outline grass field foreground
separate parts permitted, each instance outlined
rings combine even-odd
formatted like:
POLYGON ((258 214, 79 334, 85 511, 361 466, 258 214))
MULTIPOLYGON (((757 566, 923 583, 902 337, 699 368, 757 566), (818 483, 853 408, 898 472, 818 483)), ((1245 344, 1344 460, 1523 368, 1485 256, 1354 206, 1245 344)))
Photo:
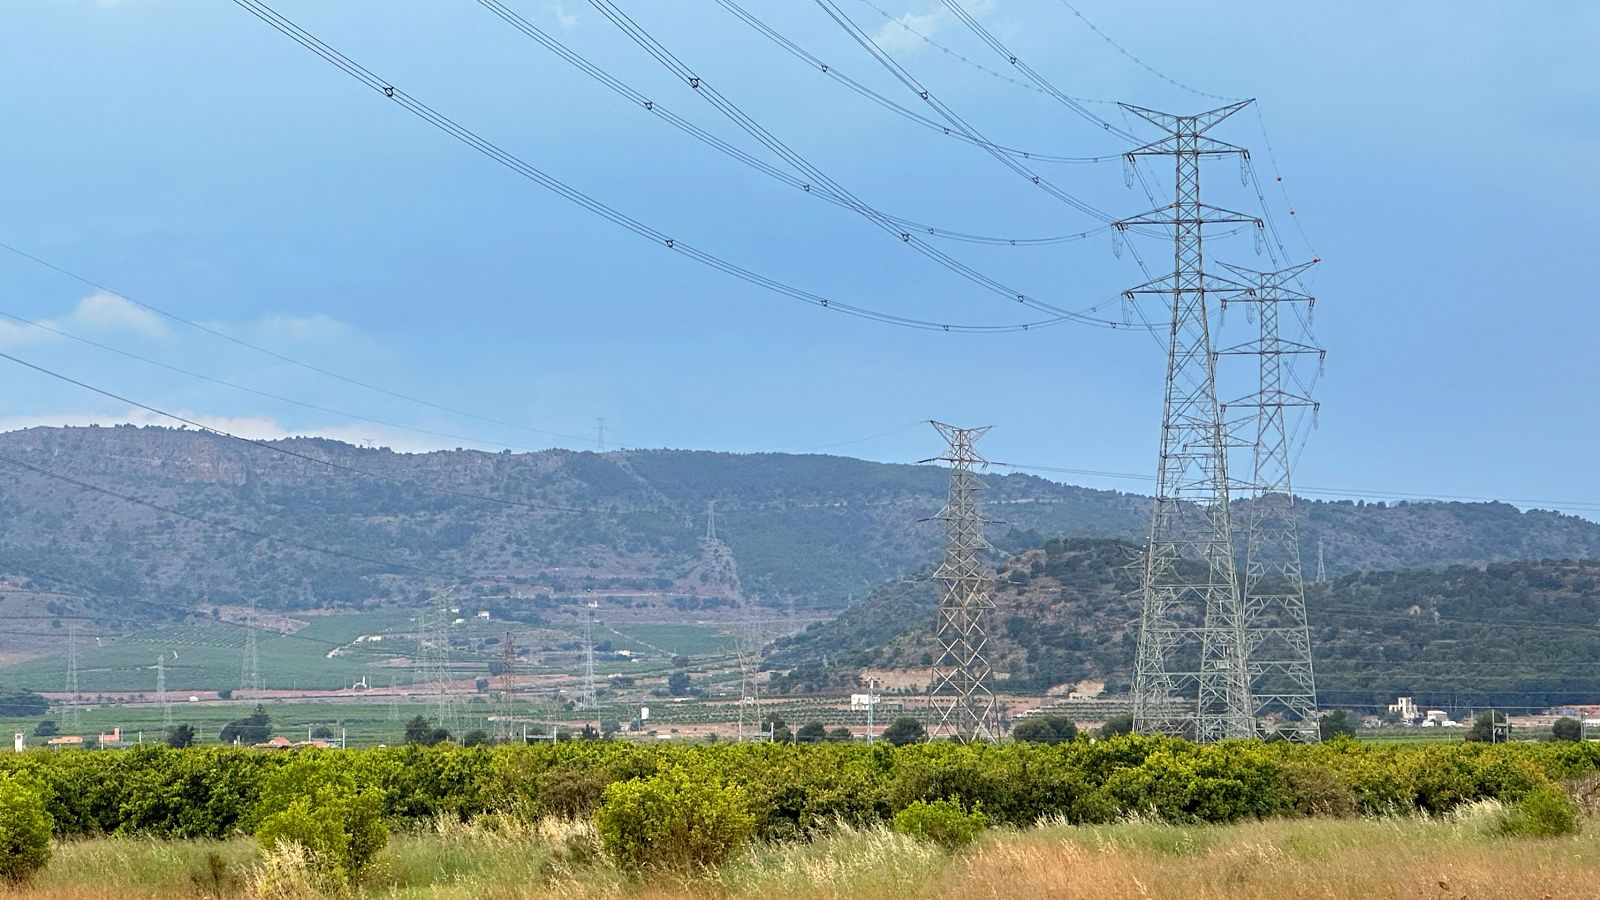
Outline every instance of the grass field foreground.
MULTIPOLYGON (((1286 897, 1362 898, 1551 898, 1589 896, 1600 881, 1600 834, 1591 826, 1576 836, 1545 840, 1497 838, 1490 827, 1499 805, 1487 801, 1444 818, 1400 817, 1370 820, 1277 820, 1222 826, 1179 826, 1135 821, 1099 826, 1042 825, 1028 829, 996 829, 964 851, 950 851, 880 828, 840 828, 809 842, 754 845, 717 871, 697 876, 626 876, 594 851, 593 829, 585 822, 551 822, 510 829, 500 820, 469 824, 446 822, 432 831, 396 836, 356 894, 376 898, 705 898, 880 898, 987 898, 1056 897, 1281 900, 1286 897)), ((221 842, 96 838, 62 842, 51 865, 32 885, 2 894, 20 900, 78 900, 82 898, 277 897, 314 896, 314 888, 287 875, 247 837, 221 842)))

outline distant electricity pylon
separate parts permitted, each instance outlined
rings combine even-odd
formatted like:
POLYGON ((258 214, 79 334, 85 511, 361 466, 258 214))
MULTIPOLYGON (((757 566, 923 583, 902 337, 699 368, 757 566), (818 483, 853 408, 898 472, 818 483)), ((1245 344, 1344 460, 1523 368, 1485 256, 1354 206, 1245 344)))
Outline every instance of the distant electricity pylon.
POLYGON ((984 486, 973 467, 987 463, 975 450, 975 444, 990 428, 964 429, 938 422, 931 423, 949 443, 948 453, 935 459, 951 464, 948 503, 936 517, 945 523, 946 539, 942 560, 934 576, 942 588, 935 627, 941 654, 935 668, 932 700, 940 715, 937 731, 963 741, 998 739, 1000 732, 998 706, 990 685, 991 669, 987 657, 987 618, 994 605, 988 593, 981 555, 989 546, 983 534, 986 521, 979 509, 977 498, 984 486))
POLYGON ((603 416, 596 419, 596 443, 597 451, 602 453, 606 451, 607 447, 606 439, 607 421, 603 416))
POLYGON ((1165 130, 1167 136, 1124 154, 1132 166, 1139 157, 1172 157, 1175 162, 1175 202, 1114 224, 1119 232, 1141 225, 1170 227, 1174 237, 1174 272, 1125 292, 1127 297, 1144 294, 1170 297, 1171 319, 1157 488, 1140 588, 1141 615, 1135 672, 1134 725, 1139 732, 1185 735, 1204 742, 1253 736, 1255 729, 1244 650, 1244 619, 1233 546, 1225 433, 1217 393, 1207 296, 1243 293, 1246 287, 1208 274, 1203 267, 1204 226, 1231 223, 1262 224, 1257 218, 1203 204, 1200 198, 1201 158, 1245 154, 1243 149, 1206 137, 1205 133, 1249 103, 1244 101, 1193 116, 1178 116, 1124 104, 1123 109, 1165 130))
MULTIPOLYGON (((579 708, 590 711, 598 710, 595 665, 595 650, 593 633, 598 607, 597 601, 588 601, 583 622, 583 655, 584 659, 583 692, 579 708)), ((596 713, 598 729, 598 713, 596 713)))
POLYGON ((1284 733, 1293 740, 1313 743, 1320 740, 1311 640, 1307 621, 1303 572, 1291 477, 1291 444, 1286 419, 1292 409, 1318 410, 1316 401, 1291 389, 1289 365, 1296 356, 1324 356, 1320 347, 1282 338, 1279 326, 1281 306, 1295 303, 1314 304, 1313 297, 1290 288, 1287 283, 1315 263, 1305 263, 1279 272, 1265 273, 1224 264, 1236 277, 1253 288, 1250 294, 1231 300, 1255 305, 1260 328, 1256 339, 1221 352, 1226 355, 1254 356, 1258 361, 1259 388, 1251 397, 1227 404, 1227 408, 1251 408, 1256 425, 1253 449, 1253 490, 1248 515, 1243 593, 1246 656, 1257 720, 1281 716, 1289 723, 1284 733))
POLYGON ((154 667, 156 674, 156 690, 158 702, 162 708, 163 722, 164 729, 170 729, 173 725, 173 715, 170 697, 167 692, 165 664, 166 651, 162 651, 158 658, 154 667))
POLYGON ((253 694, 259 693, 263 687, 263 680, 260 673, 258 647, 256 601, 253 597, 249 602, 248 617, 246 621, 246 643, 241 664, 241 691, 253 694))
POLYGON ((515 704, 518 687, 517 678, 517 654, 512 632, 508 631, 503 639, 501 657, 501 686, 497 714, 496 738, 502 742, 509 741, 513 735, 513 722, 516 710, 515 704))
POLYGON ((447 589, 432 591, 430 608, 424 612, 419 644, 422 654, 423 677, 432 696, 437 726, 452 730, 458 723, 455 698, 450 689, 450 643, 449 630, 453 617, 451 604, 453 592, 447 589))
POLYGON ((82 699, 79 681, 79 673, 77 649, 77 625, 68 624, 68 661, 65 688, 65 704, 63 712, 63 725, 70 728, 78 728, 81 724, 81 703, 82 699))
POLYGON ((1326 583, 1327 581, 1324 552, 1323 540, 1319 535, 1317 546, 1317 563, 1315 579, 1317 583, 1326 583))

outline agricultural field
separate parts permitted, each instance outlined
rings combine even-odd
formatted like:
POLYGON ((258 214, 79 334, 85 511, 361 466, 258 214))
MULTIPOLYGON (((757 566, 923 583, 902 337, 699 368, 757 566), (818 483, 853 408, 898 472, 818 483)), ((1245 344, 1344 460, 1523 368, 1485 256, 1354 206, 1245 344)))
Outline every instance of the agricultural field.
POLYGON ((726 745, 679 748, 577 740, 556 745, 330 751, 262 751, 226 748, 0 755, 0 832, 17 839, 18 852, 0 862, 18 898, 317 897, 963 898, 967 897, 1234 898, 1329 897, 1549 898, 1590 895, 1600 872, 1600 745, 1575 743, 1409 747, 1335 743, 1313 747, 1242 742, 1200 746, 1178 740, 1128 736, 1055 745, 726 745))

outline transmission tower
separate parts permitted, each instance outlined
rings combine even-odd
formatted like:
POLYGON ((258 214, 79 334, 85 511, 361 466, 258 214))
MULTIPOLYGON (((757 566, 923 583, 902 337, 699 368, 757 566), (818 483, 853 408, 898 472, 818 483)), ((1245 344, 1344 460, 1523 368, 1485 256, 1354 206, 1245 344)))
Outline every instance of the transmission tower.
POLYGON ((517 654, 512 632, 507 631, 502 643, 501 662, 501 686, 499 707, 497 717, 496 738, 502 742, 511 740, 517 688, 517 654))
POLYGON ((79 672, 77 650, 77 625, 68 624, 68 662, 65 689, 66 698, 63 716, 63 726, 75 729, 81 725, 81 693, 79 683, 79 672))
POLYGON ((934 671, 933 702, 941 717, 936 730, 962 741, 999 738, 998 706, 990 685, 991 670, 987 657, 987 618, 994 605, 986 589, 987 574, 982 567, 981 553, 990 547, 984 537, 985 520, 978 507, 977 496, 984 486, 973 468, 987 463, 975 450, 975 444, 990 428, 965 429, 937 422, 931 423, 949 443, 948 454, 935 459, 951 464, 948 503, 936 517, 945 523, 946 541, 941 563, 934 575, 942 587, 935 631, 942 652, 934 671))
POLYGON ((1225 295, 1244 292, 1246 287, 1205 273, 1203 265, 1204 226, 1228 223, 1260 224, 1258 219, 1200 202, 1201 159, 1246 152, 1206 136, 1206 132, 1248 104, 1244 101, 1193 116, 1177 116, 1123 104, 1125 110, 1161 128, 1167 136, 1125 154, 1131 166, 1140 157, 1173 157, 1175 164, 1175 202, 1115 224, 1119 232, 1136 225, 1170 227, 1174 238, 1174 272, 1125 292, 1129 299, 1141 294, 1168 297, 1171 309, 1165 394, 1157 488, 1141 580, 1141 619, 1135 670, 1134 725, 1140 732, 1185 735, 1203 742, 1253 735, 1255 728, 1244 654, 1243 613, 1234 557, 1224 428, 1216 390, 1215 365, 1208 313, 1208 294, 1225 295))
POLYGON ((607 420, 603 417, 596 418, 596 446, 598 452, 604 453, 607 448, 606 442, 607 420))
POLYGON ((263 683, 260 673, 258 648, 256 602, 253 597, 249 602, 248 617, 246 621, 246 643, 241 664, 241 692, 258 693, 262 690, 263 683))
POLYGON ((436 725, 453 731, 458 725, 456 699, 451 690, 450 645, 449 629, 453 618, 451 603, 453 592, 447 589, 433 591, 431 608, 424 617, 426 654, 425 677, 429 680, 434 702, 436 725))
POLYGON ((706 525, 706 529, 705 540, 710 543, 718 542, 716 530, 715 515, 715 500, 707 502, 706 525))
MULTIPOLYGON (((587 605, 583 626, 584 678, 580 708, 593 711, 598 709, 594 655, 593 629, 597 615, 598 605, 597 601, 590 601, 587 605)), ((597 730, 599 728, 597 715, 597 730)))
POLYGON ((1317 583, 1326 583, 1327 579, 1324 554, 1323 540, 1319 535, 1317 546, 1317 566, 1315 579, 1317 583))
POLYGON ((172 725, 172 712, 169 698, 167 694, 166 683, 165 661, 166 651, 162 651, 159 655, 153 668, 155 672, 157 701, 162 709, 164 728, 170 729, 172 725))
POLYGON ((1295 303, 1314 304, 1312 297, 1289 288, 1288 283, 1315 263, 1307 263, 1278 272, 1264 273, 1224 264, 1235 276, 1252 287, 1252 293, 1233 300, 1254 305, 1260 328, 1257 339, 1221 352, 1227 355, 1252 356, 1258 360, 1259 386, 1255 395, 1226 406, 1253 409, 1256 426, 1253 450, 1253 491, 1248 513, 1244 583, 1245 647, 1257 722, 1269 717, 1283 717, 1289 724, 1286 735, 1296 741, 1312 743, 1320 741, 1311 642, 1307 621, 1301 556, 1291 479, 1291 447, 1286 419, 1292 409, 1318 410, 1317 402, 1290 389, 1292 360, 1300 356, 1322 357, 1323 351, 1314 345, 1283 339, 1280 332, 1280 306, 1295 303))

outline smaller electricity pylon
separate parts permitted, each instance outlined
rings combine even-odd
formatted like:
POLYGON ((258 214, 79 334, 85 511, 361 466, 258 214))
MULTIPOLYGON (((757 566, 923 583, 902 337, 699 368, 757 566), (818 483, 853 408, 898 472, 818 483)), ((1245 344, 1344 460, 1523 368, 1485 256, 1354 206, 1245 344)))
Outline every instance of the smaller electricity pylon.
POLYGON ((974 445, 990 428, 964 429, 938 422, 931 423, 949 443, 948 454, 934 459, 951 465, 948 499, 944 508, 935 518, 945 523, 946 539, 942 560, 934 575, 941 588, 935 633, 940 645, 940 656, 934 670, 932 700, 940 716, 935 732, 964 742, 997 739, 1000 735, 999 708, 990 684, 992 671, 987 656, 987 618, 994 605, 987 591, 988 575, 983 566, 982 553, 990 547, 983 534, 986 521, 978 507, 978 493, 985 487, 973 468, 987 464, 974 445))

